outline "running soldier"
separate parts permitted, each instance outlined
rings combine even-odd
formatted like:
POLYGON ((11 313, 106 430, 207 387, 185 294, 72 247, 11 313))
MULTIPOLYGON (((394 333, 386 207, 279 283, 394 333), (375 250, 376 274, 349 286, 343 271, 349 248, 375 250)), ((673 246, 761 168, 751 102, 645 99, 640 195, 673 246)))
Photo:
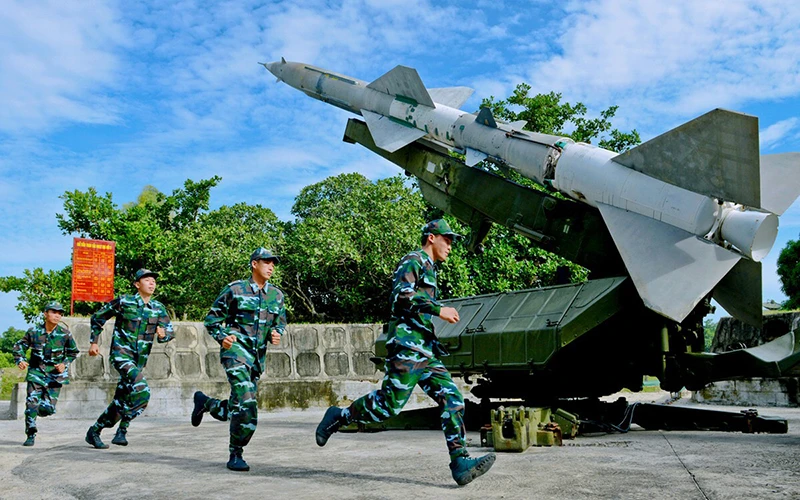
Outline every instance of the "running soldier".
POLYGON ((112 402, 88 430, 85 438, 86 442, 98 449, 109 448, 101 441, 100 434, 103 428, 113 428, 119 421, 119 426, 111 443, 122 446, 128 446, 126 436, 130 422, 144 411, 150 399, 150 389, 143 374, 154 340, 162 344, 173 340, 173 327, 164 305, 151 297, 155 291, 158 274, 147 269, 139 269, 135 274, 133 283, 138 292, 133 295, 123 295, 106 304, 91 317, 90 356, 97 356, 99 352, 98 339, 106 322, 113 317, 115 321, 110 353, 110 360, 120 376, 112 402))
POLYGON ((437 316, 449 323, 459 322, 459 315, 455 308, 442 306, 436 301, 437 283, 435 263, 447 260, 453 240, 460 238, 442 218, 427 223, 423 228, 420 249, 407 254, 401 261, 394 275, 391 297, 391 314, 386 345, 388 353, 385 362, 385 374, 381 388, 356 400, 346 409, 330 406, 316 430, 316 441, 319 446, 324 446, 332 434, 351 422, 366 423, 381 422, 398 414, 409 399, 415 386, 419 385, 438 404, 441 411, 441 423, 450 457, 450 467, 453 479, 460 485, 466 484, 489 470, 495 461, 495 454, 491 453, 479 458, 469 458, 466 446, 463 417, 464 403, 462 395, 438 356, 447 354, 446 348, 436 339, 431 318, 437 316))
POLYGON ((266 356, 267 342, 277 345, 286 328, 286 316, 283 291, 268 282, 280 257, 260 246, 250 257, 251 276, 249 280, 238 280, 225 286, 213 304, 204 322, 208 332, 221 346, 220 359, 231 387, 231 391, 228 401, 210 398, 198 390, 194 395, 194 408, 191 418, 192 426, 199 426, 206 411, 214 418, 221 421, 230 420, 229 460, 226 465, 228 469, 235 471, 249 471, 249 466, 242 457, 243 449, 249 442, 255 432, 257 424, 257 383, 264 370, 266 356))
POLYGON ((28 330, 22 338, 15 343, 13 350, 15 362, 20 370, 28 370, 26 378, 27 384, 27 393, 25 415, 25 430, 27 438, 22 446, 33 446, 37 429, 36 418, 52 415, 56 412, 56 406, 62 385, 69 383, 69 366, 80 353, 68 328, 60 323, 64 310, 60 303, 53 301, 46 305, 44 313, 44 322, 28 330), (30 360, 26 361, 26 352, 30 348, 30 360))

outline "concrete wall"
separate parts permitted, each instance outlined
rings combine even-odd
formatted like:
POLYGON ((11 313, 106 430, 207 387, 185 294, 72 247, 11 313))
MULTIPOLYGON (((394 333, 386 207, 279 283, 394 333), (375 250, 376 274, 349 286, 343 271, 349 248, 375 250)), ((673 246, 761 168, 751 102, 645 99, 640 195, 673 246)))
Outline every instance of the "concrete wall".
MULTIPOLYGON (((302 325, 290 325, 279 346, 268 346, 266 369, 259 382, 258 399, 260 408, 302 408, 344 404, 378 387, 383 375, 370 360, 375 340, 380 333, 382 326, 373 324, 351 325, 302 325)), ((228 398, 229 386, 219 359, 219 346, 207 333, 201 322, 175 322, 175 340, 165 344, 155 344, 144 372, 151 389, 151 399, 145 415, 156 416, 188 416, 192 408, 192 396, 197 389, 218 398, 228 398)), ((97 418, 112 399, 118 376, 109 360, 109 349, 113 327, 113 320, 106 325, 99 342, 101 355, 93 358, 88 355, 90 329, 88 318, 65 318, 82 353, 71 366, 71 382, 62 389, 55 418, 97 418)), ((10 418, 23 418, 26 384, 20 383, 11 397, 10 418)), ((424 394, 418 392, 411 403, 417 404, 425 399, 424 394)))
MULTIPOLYGON (((714 404, 745 406, 768 406, 795 407, 800 406, 800 367, 795 367, 785 377, 775 378, 749 378, 711 383, 701 390, 693 393, 692 399, 699 402, 714 404)), ((800 312, 765 312, 762 328, 757 328, 731 317, 722 318, 717 327, 711 348, 711 352, 723 352, 736 349, 753 347, 764 344, 800 327, 800 312)))

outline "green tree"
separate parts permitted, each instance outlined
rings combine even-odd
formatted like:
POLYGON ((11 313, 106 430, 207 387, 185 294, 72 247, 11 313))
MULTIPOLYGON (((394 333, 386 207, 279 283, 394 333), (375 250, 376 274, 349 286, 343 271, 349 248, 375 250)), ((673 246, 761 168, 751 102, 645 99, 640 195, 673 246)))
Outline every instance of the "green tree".
POLYGON ((781 289, 788 298, 781 306, 785 309, 795 309, 800 308, 800 241, 790 240, 781 252, 777 261, 777 273, 781 282, 781 289))
MULTIPOLYGON (((271 210, 258 206, 240 204, 208 212, 210 191, 222 178, 215 177, 197 182, 188 179, 181 188, 166 196, 151 186, 146 187, 135 203, 117 207, 110 192, 100 196, 93 187, 84 192, 74 191, 63 193, 64 212, 56 216, 60 228, 64 234, 116 242, 115 290, 118 295, 132 291, 131 277, 138 268, 146 267, 160 272, 157 296, 176 318, 202 319, 221 288, 234 279, 247 275, 248 256, 258 245, 276 246, 280 244, 284 227, 271 210)), ((20 300, 17 307, 29 322, 40 313, 46 302, 54 299, 66 304, 70 302, 71 286, 71 266, 58 271, 26 270, 22 277, 0 277, 0 291, 20 291, 20 300)), ((77 302, 75 306, 77 314, 89 314, 98 308, 98 304, 77 302)), ((279 274, 272 281, 279 282, 279 274)))
POLYGON ((0 336, 0 353, 12 353, 13 345, 20 339, 24 336, 25 330, 18 329, 14 327, 8 327, 0 336))
POLYGON ((287 227, 282 266, 284 289, 293 300, 294 319, 303 321, 352 322, 384 321, 388 316, 388 296, 392 274, 398 261, 405 253, 419 245, 419 232, 424 222, 425 205, 420 193, 406 185, 401 176, 371 182, 360 174, 342 174, 304 188, 296 198, 292 213, 297 219, 287 227))
POLYGON ((600 112, 600 117, 591 119, 586 118, 587 108, 583 103, 571 104, 561 102, 562 94, 553 92, 529 96, 531 86, 525 83, 520 83, 506 100, 495 100, 494 95, 482 100, 481 107, 489 107, 494 115, 507 122, 526 121, 525 130, 556 135, 567 136, 578 142, 590 143, 594 140, 598 140, 598 146, 614 151, 623 152, 640 143, 641 139, 637 131, 623 132, 613 128, 610 121, 616 114, 619 106, 612 106, 600 112))
POLYGON ((719 323, 710 318, 706 318, 703 323, 704 331, 704 352, 710 352, 712 344, 716 331, 718 324, 719 323))

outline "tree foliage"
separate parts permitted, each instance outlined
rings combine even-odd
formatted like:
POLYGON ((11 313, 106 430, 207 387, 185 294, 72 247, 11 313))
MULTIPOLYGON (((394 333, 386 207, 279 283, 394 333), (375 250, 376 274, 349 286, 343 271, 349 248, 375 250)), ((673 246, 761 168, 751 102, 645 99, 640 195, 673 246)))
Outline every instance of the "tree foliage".
POLYGON ((583 103, 571 104, 561 102, 562 94, 553 92, 529 96, 531 86, 525 83, 520 83, 506 100, 495 100, 494 96, 483 99, 481 107, 490 107, 494 115, 504 121, 511 122, 523 120, 527 122, 525 130, 555 135, 567 136, 578 142, 590 143, 594 140, 598 140, 598 146, 617 152, 623 152, 640 143, 641 139, 637 131, 623 132, 613 128, 610 121, 616 114, 619 106, 612 106, 601 112, 598 118, 586 118, 587 108, 583 103))
POLYGON ((790 240, 781 252, 777 261, 777 272, 781 285, 782 290, 788 298, 781 306, 785 309, 795 309, 800 308, 800 241, 790 240))
POLYGON ((401 176, 371 182, 360 174, 342 174, 304 188, 296 199, 292 211, 297 220, 287 226, 283 255, 284 287, 291 297, 296 318, 308 321, 355 322, 381 321, 388 317, 388 296, 392 274, 400 258, 407 252, 419 245, 419 232, 424 222, 425 205, 420 193, 405 185, 401 176))
MULTIPOLYGON (((221 288, 229 282, 248 275, 249 254, 258 246, 278 246, 283 230, 282 224, 271 210, 257 205, 238 204, 230 207, 224 206, 209 212, 210 191, 222 178, 215 177, 197 182, 188 179, 182 188, 167 196, 151 186, 146 186, 136 203, 117 207, 110 192, 101 196, 92 188, 67 192, 62 195, 64 212, 56 215, 58 225, 64 234, 116 242, 115 293, 130 293, 132 277, 137 268, 147 267, 160 273, 156 296, 165 303, 174 317, 201 319, 221 288)), ((71 292, 71 265, 61 270, 45 272, 41 269, 25 270, 22 277, 0 277, 0 291, 19 291, 20 296, 17 308, 29 322, 39 315, 48 300, 57 300, 69 305, 71 292)), ((100 304, 77 302, 74 307, 77 314, 91 314, 100 304)), ((272 281, 279 282, 279 274, 272 281)))

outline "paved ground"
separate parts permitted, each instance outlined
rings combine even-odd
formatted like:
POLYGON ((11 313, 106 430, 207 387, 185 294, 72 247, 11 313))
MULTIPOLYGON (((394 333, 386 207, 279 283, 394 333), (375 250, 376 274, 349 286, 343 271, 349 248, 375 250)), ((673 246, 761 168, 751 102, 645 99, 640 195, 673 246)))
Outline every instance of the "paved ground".
MULTIPOLYGON (((714 432, 671 432, 635 430, 625 434, 582 437, 555 448, 532 448, 522 454, 501 454, 491 472, 465 487, 458 487, 450 477, 442 433, 434 431, 399 431, 370 434, 336 434, 323 450, 315 445, 312 432, 323 412, 319 409, 305 411, 261 413, 257 432, 244 454, 253 469, 248 473, 232 473, 223 466, 227 459, 227 425, 207 418, 199 428, 192 428, 187 420, 141 417, 131 425, 128 447, 111 446, 108 450, 94 450, 82 441, 90 420, 41 420, 35 448, 23 448, 23 421, 0 421, 0 499, 67 498, 94 499, 151 498, 364 498, 410 499, 467 498, 534 498, 551 499, 642 498, 647 499, 800 498, 800 409, 762 409, 759 413, 789 418, 790 433, 782 435, 754 435, 714 432)), ((489 450, 471 447, 473 456, 489 450)), ((109 443, 113 434, 106 430, 102 437, 109 443)), ((469 436, 472 443, 478 443, 478 433, 469 436)))

